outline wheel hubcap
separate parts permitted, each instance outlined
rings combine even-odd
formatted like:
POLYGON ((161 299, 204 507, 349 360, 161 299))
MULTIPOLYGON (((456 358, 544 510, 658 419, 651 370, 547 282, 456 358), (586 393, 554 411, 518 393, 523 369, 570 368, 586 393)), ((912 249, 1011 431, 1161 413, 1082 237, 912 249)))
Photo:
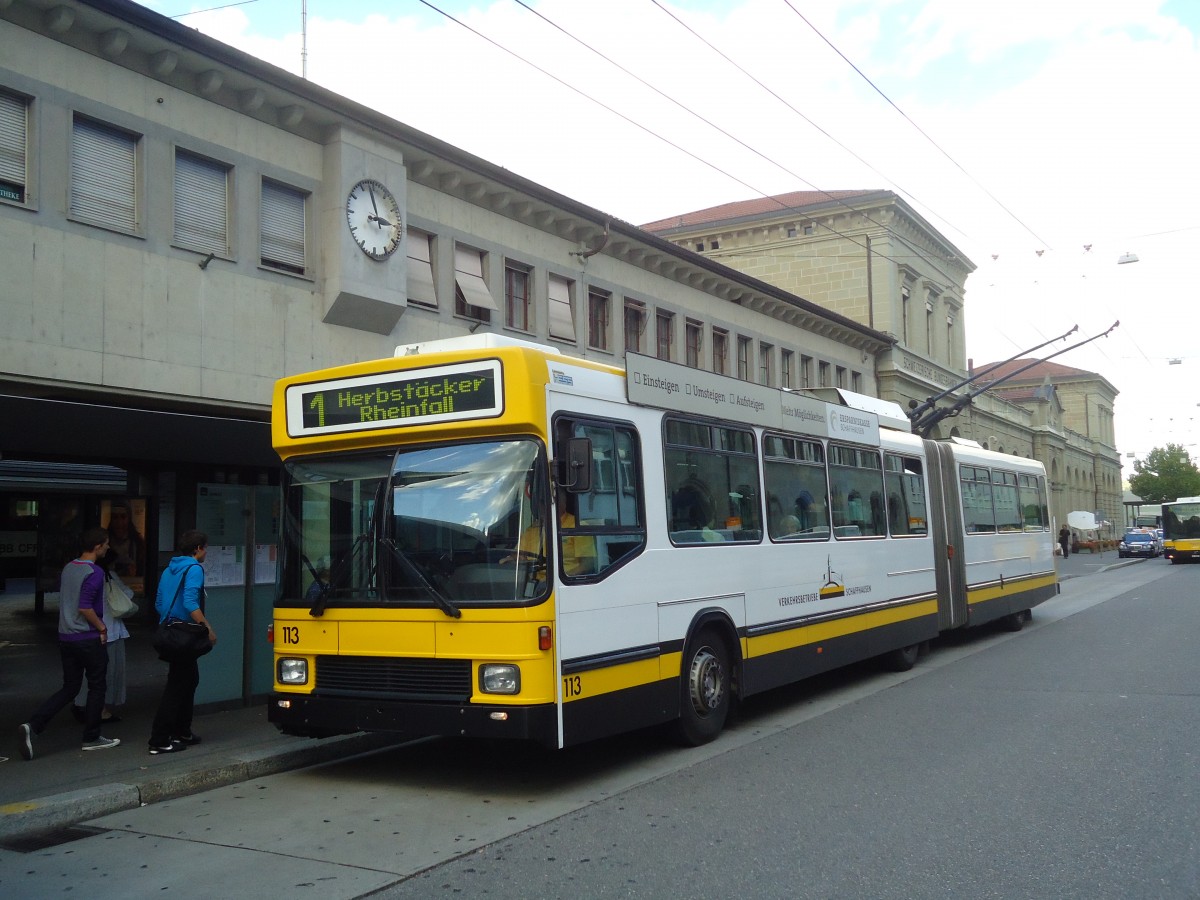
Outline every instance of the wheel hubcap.
POLYGON ((697 651, 693 659, 689 677, 690 697, 694 709, 698 715, 708 715, 723 703, 725 691, 725 674, 720 660, 709 647, 703 647, 697 651))

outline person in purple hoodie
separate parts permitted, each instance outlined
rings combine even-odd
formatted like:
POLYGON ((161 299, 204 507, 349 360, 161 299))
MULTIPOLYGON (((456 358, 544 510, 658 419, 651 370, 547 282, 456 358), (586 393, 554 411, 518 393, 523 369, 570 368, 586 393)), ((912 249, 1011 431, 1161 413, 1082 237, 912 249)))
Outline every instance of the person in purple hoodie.
POLYGON ((72 702, 85 676, 88 686, 81 748, 86 751, 115 748, 121 741, 100 735, 108 661, 106 648, 107 630, 103 623, 105 588, 104 572, 95 561, 109 549, 109 538, 105 529, 96 527, 85 530, 81 538, 81 552, 78 558, 67 563, 62 573, 59 606, 58 643, 63 671, 63 683, 59 690, 47 699, 25 723, 19 726, 19 748, 23 759, 33 759, 33 736, 41 733, 56 714, 72 702))

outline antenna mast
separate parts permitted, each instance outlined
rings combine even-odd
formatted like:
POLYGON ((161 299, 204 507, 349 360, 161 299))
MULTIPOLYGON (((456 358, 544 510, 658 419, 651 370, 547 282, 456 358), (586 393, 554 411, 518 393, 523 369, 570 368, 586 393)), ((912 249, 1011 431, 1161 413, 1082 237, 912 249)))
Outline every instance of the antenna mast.
POLYGON ((302 62, 302 78, 307 79, 307 0, 302 0, 302 48, 301 52, 302 62))

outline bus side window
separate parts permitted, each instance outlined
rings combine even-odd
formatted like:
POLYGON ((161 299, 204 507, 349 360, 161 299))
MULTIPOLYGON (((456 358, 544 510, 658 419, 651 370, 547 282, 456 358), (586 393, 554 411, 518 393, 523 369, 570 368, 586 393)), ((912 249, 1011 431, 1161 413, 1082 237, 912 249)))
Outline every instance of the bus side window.
POLYGON ((885 453, 885 474, 887 489, 888 526, 890 534, 894 536, 923 535, 927 533, 927 512, 921 459, 885 453))
POLYGON ((588 491, 579 493, 560 491, 558 499, 559 530, 558 549, 561 574, 568 580, 593 580, 642 549, 646 542, 642 506, 640 446, 633 426, 607 422, 574 420, 563 417, 555 421, 555 436, 560 443, 572 437, 587 437, 592 447, 592 483, 588 491))

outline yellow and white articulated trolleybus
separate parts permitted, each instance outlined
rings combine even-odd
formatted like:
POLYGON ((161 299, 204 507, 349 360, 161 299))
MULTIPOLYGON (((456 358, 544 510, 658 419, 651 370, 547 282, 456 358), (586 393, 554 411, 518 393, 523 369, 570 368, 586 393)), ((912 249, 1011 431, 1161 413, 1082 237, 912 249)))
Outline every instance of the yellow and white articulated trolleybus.
POLYGON ((1019 629, 1033 607, 1057 592, 1043 467, 1033 460, 914 437, 898 407, 865 397, 857 409, 629 353, 626 370, 561 355, 551 347, 483 334, 398 348, 396 357, 285 378, 275 388, 272 438, 285 466, 282 562, 273 626, 275 680, 268 718, 288 734, 320 736, 361 731, 528 739, 556 748, 657 723, 674 723, 685 743, 700 744, 717 737, 735 700, 856 661, 879 656, 899 670, 913 666, 922 645, 942 632, 995 620, 1019 629))

